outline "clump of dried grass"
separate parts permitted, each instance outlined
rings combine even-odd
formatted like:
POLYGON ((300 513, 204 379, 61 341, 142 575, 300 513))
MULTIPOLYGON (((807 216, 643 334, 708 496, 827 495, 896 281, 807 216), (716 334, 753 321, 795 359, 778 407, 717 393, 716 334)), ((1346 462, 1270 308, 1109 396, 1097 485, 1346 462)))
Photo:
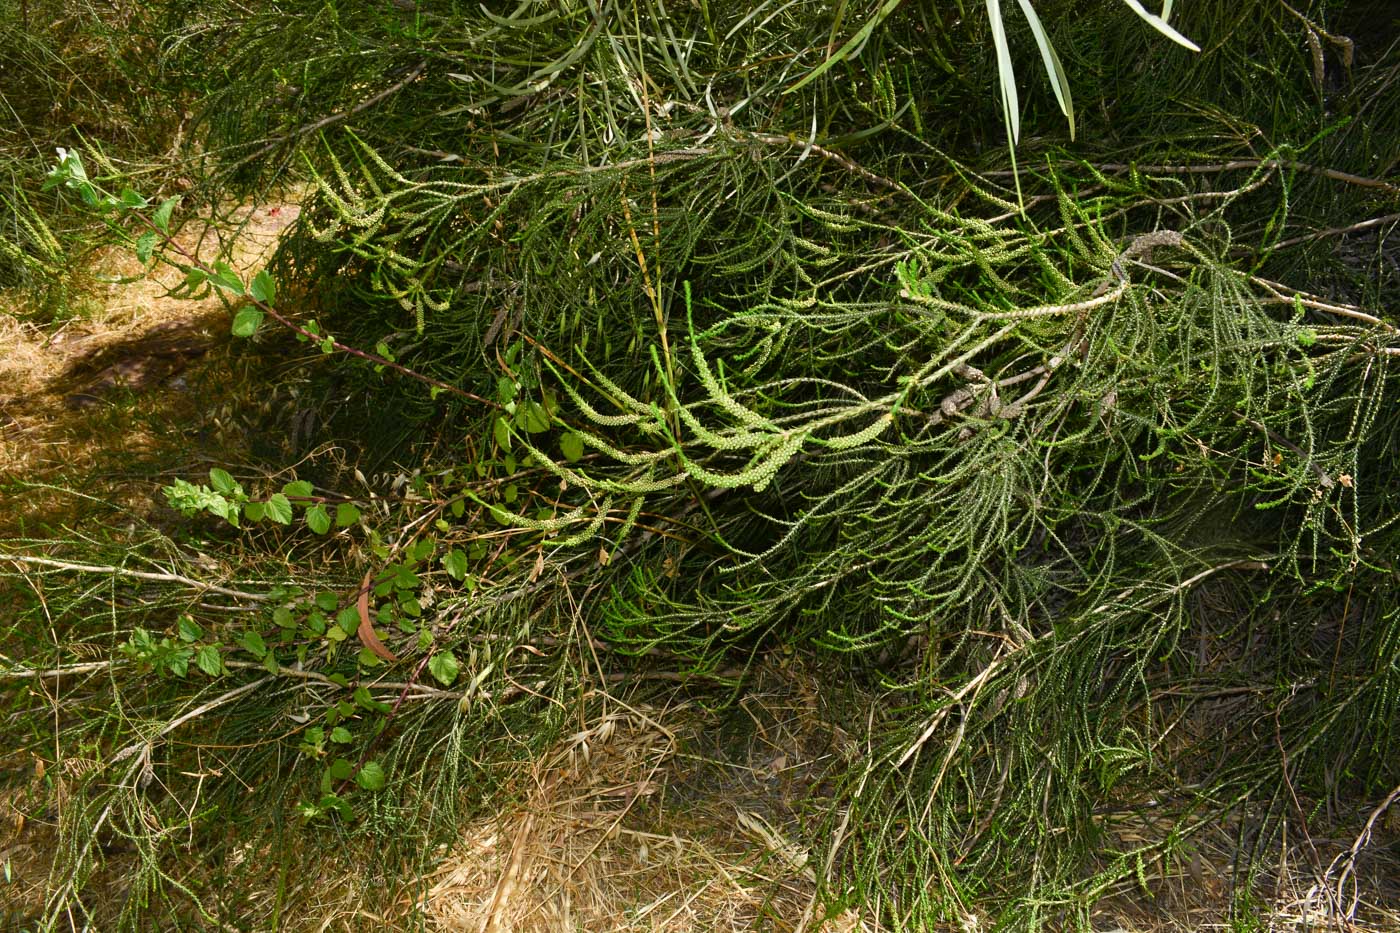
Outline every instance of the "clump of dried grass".
POLYGON ((776 830, 734 817, 722 822, 711 805, 680 810, 654 805, 676 772, 678 737, 669 724, 674 718, 658 711, 621 708, 602 716, 566 739, 531 771, 531 790, 515 808, 465 827, 459 843, 434 873, 420 908, 438 929, 490 932, 547 933, 580 930, 716 931, 752 929, 765 919, 793 924, 811 898, 812 878, 802 849, 784 841, 776 830))

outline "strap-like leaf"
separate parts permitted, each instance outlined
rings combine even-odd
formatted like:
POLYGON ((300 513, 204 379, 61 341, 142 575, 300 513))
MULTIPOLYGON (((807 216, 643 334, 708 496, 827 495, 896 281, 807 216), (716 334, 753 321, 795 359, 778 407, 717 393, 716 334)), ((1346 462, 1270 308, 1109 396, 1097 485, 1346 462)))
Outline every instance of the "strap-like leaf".
POLYGON ((1014 68, 1011 59, 999 0, 986 0, 996 55, 1004 118, 1013 147, 1019 141, 1019 101, 1015 84, 1014 68))
POLYGON ((1159 32, 1178 44, 1194 52, 1200 52, 1200 47, 1180 33, 1168 24, 1165 18, 1170 12, 1171 3, 1167 2, 1164 7, 1164 16, 1158 16, 1151 13, 1143 7, 1139 0, 1123 0, 1127 5, 1140 17, 1159 32))
POLYGON ((1072 94, 1066 74, 1056 51, 1050 42, 1041 22, 1030 0, 1017 0, 1028 21, 1042 56, 1046 72, 1060 107, 1069 122, 1071 141, 1075 135, 1075 121, 1072 94))

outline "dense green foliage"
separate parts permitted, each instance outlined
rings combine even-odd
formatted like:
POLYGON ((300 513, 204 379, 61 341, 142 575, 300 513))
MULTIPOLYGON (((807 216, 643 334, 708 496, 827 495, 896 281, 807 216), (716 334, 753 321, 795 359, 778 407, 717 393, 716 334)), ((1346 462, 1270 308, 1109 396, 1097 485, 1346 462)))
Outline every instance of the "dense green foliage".
MULTIPOLYGON (((1313 800, 1373 797, 1395 785, 1400 604, 1396 290, 1400 56, 1376 38, 1354 51, 1328 36, 1362 25, 1360 4, 1184 3, 1171 23, 1203 48, 1199 56, 1167 42, 1118 3, 1038 5, 1074 89, 1078 133, 1071 143, 1049 85, 1024 83, 1019 169, 1010 170, 990 27, 981 3, 528 3, 495 13, 473 3, 154 4, 142 27, 162 37, 151 93, 190 103, 199 154, 180 165, 195 183, 175 218, 280 184, 305 183, 305 211, 270 267, 293 318, 330 343, 310 389, 322 421, 375 484, 327 460, 298 467, 301 487, 244 472, 237 500, 306 523, 245 533, 215 525, 147 526, 132 540, 32 540, 5 547, 85 560, 127 549, 201 579, 189 535, 238 581, 220 599, 257 610, 236 626, 168 582, 140 581, 142 603, 122 603, 123 580, 51 582, 48 607, 106 623, 84 643, 165 677, 114 676, 93 694, 132 713, 61 724, 112 753, 213 696, 231 713, 205 726, 209 743, 239 744, 306 710, 313 726, 271 745, 251 743, 227 762, 272 800, 322 819, 355 811, 380 830, 448 824, 467 783, 490 784, 490 760, 541 749, 598 671, 641 676, 659 661, 716 704, 743 688, 743 668, 771 650, 808 652, 881 694, 820 838, 829 893, 911 926, 985 909, 1013 928, 1074 922, 1110 884, 1174 853, 1193 828, 1246 804, 1275 819, 1296 806, 1284 784, 1313 800), (1171 802, 1179 831, 1123 852, 1101 846, 1095 808, 1149 793, 1171 802), (393 661, 386 686, 366 689, 385 661, 352 645, 361 578, 393 661)), ((147 820, 202 820, 143 790, 149 751, 113 764, 127 779, 95 778, 69 816, 68 881, 50 904, 55 914, 81 886, 97 821, 147 846, 150 890, 175 895, 147 820)), ((172 491, 174 505, 227 515, 232 475, 172 491)), ((299 345, 260 316, 237 327, 271 357, 299 345)), ((35 643, 5 653, 17 665, 58 667, 84 658, 35 643)), ((1013 56, 1031 62, 1036 44, 1024 20, 1005 17, 1013 56)), ((217 818, 258 819, 230 786, 217 818)))

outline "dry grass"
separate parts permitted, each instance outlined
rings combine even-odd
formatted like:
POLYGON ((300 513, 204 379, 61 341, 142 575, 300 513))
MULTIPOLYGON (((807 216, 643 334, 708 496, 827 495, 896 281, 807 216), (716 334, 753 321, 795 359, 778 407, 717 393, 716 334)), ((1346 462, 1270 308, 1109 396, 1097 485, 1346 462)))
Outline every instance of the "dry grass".
MULTIPOLYGON (((724 793, 695 794, 697 772, 706 772, 709 778, 736 770, 736 763, 696 754, 713 722, 684 705, 667 710, 620 705, 569 737, 530 771, 528 794, 519 806, 463 828, 461 839, 433 873, 419 907, 436 929, 485 933, 560 933, 577 930, 682 931, 795 930, 813 898, 815 886, 810 853, 782 820, 753 808, 741 781, 724 793)), ((859 929, 852 920, 826 925, 830 931, 859 929)))
MULTIPOLYGON (((26 319, 20 299, 10 308, 0 307, 0 485, 15 482, 61 484, 83 478, 82 486, 120 505, 140 505, 145 492, 121 481, 91 486, 91 479, 120 464, 171 456, 187 447, 184 437, 228 392, 210 394, 209 386, 232 388, 226 376, 195 386, 184 370, 207 352, 225 362, 229 318, 216 297, 194 302, 168 296, 180 276, 168 267, 147 278, 130 251, 113 248, 100 253, 83 276, 87 283, 77 304, 82 314, 59 322, 41 323, 26 319)), ((240 239, 231 264, 244 271, 259 268, 280 234, 298 215, 296 205, 278 205, 250 210, 246 236, 240 239)), ((27 492, 22 496, 0 498, 0 537, 22 533, 20 522, 30 517, 56 525, 71 516, 71 496, 27 492)), ((197 246, 196 235, 182 237, 187 246, 197 246)))
POLYGON ((734 853, 715 853, 712 841, 678 829, 668 835, 631 828, 628 818, 638 801, 655 795, 676 748, 674 735, 659 728, 653 719, 621 712, 607 716, 575 735, 548 761, 540 762, 531 779, 535 789, 521 808, 466 828, 461 842, 435 873, 423 904, 424 913, 441 929, 484 931, 559 931, 579 929, 733 930, 750 928, 766 900, 773 878, 755 878, 752 869, 735 863, 734 853))

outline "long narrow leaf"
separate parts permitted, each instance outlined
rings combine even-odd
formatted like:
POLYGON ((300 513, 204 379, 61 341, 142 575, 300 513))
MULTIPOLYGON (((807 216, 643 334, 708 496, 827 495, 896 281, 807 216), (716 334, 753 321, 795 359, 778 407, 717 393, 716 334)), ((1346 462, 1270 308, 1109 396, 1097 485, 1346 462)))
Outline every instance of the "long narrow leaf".
POLYGON ((876 28, 902 4, 905 0, 888 0, 881 8, 838 50, 820 65, 791 87, 788 92, 794 92, 820 76, 836 64, 857 52, 864 44, 876 28))
POLYGON ((1056 51, 1050 42, 1041 22, 1030 0, 1017 0, 1028 21, 1041 53, 1045 68, 1061 110, 1069 122, 1071 141, 1075 136, 1075 119, 1071 89, 1064 69, 1056 51))
MULTIPOLYGON (((1151 13, 1143 7, 1139 0, 1123 0, 1127 5, 1140 17, 1159 32, 1178 44, 1194 52, 1200 52, 1200 47, 1170 26, 1164 18, 1151 13)), ((1170 2, 1164 9, 1164 13, 1170 14, 1170 2)))
POLYGON ((986 0, 994 45, 997 56, 997 64, 1004 118, 1012 146, 1019 142, 1019 101, 1015 84, 1014 68, 1011 59, 1000 6, 1000 0, 986 0))

